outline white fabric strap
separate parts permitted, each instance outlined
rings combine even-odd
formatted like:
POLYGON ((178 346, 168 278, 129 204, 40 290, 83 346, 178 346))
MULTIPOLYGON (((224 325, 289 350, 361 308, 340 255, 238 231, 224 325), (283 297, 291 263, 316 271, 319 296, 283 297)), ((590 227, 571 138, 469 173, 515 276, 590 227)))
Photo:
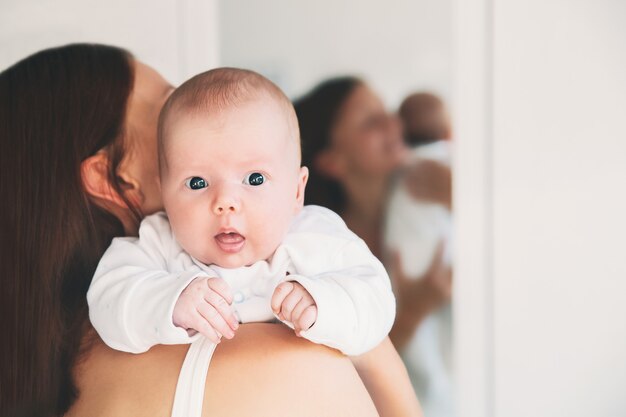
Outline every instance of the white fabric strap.
POLYGON ((177 384, 171 417, 201 417, 207 372, 216 345, 204 337, 201 337, 191 344, 181 368, 177 384))

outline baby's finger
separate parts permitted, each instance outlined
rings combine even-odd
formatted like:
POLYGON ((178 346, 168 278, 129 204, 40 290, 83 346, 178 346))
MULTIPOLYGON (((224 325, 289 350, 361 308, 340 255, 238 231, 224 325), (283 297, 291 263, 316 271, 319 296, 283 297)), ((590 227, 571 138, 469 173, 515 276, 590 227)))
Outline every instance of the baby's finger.
POLYGON ((228 304, 232 304, 233 298, 232 292, 230 286, 226 282, 226 281, 221 278, 214 277, 207 280, 207 284, 211 289, 219 294, 226 300, 228 304))
POLYGON ((193 328, 199 332, 207 338, 212 342, 218 344, 220 343, 221 337, 211 325, 199 314, 196 320, 195 320, 193 328))
POLYGON ((297 291, 295 290, 291 291, 283 301, 281 305, 280 310, 279 316, 284 320, 289 322, 293 322, 292 311, 298 304, 302 299, 304 295, 302 291, 297 291))
POLYGON ((283 301, 287 296, 294 288, 294 284, 288 281, 287 282, 283 282, 276 287, 272 296, 271 301, 271 306, 272 310, 275 314, 279 314, 283 301))
POLYGON ((238 320, 234 313, 233 309, 225 299, 218 293, 214 291, 210 290, 204 296, 205 301, 211 305, 221 316, 232 330, 237 330, 239 326, 238 320))
POLYGON ((309 306, 313 306, 316 305, 314 301, 311 297, 303 297, 295 307, 292 312, 291 315, 292 323, 297 322, 302 315, 302 314, 309 306))
POLYGON ((221 334, 226 338, 230 339, 234 336, 234 332, 229 326, 224 319, 215 308, 211 305, 207 303, 204 303, 197 306, 198 311, 203 318, 210 324, 213 329, 221 334))
POLYGON ((300 337, 300 332, 308 330, 312 326, 313 326, 317 318, 317 308, 314 304, 306 308, 294 324, 294 326, 297 330, 296 329, 296 334, 300 337))

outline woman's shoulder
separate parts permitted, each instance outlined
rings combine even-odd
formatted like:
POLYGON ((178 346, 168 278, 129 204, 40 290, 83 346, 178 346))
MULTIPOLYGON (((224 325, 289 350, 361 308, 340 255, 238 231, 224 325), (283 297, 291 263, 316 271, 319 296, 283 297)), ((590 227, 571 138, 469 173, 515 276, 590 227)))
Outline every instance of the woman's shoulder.
MULTIPOLYGON (((343 415, 333 412, 319 414, 321 410, 333 410, 358 406, 362 412, 353 415, 371 415, 372 403, 349 359, 335 350, 298 338, 285 326, 266 323, 241 325, 234 340, 223 340, 213 355, 206 380, 203 415, 220 416, 253 415, 259 411, 259 401, 269 415, 280 415, 275 411, 305 405, 307 410, 295 413, 303 416, 314 415, 343 415), (274 397, 284 404, 263 401, 269 396, 274 397)), ((189 345, 155 346, 146 353, 135 355, 112 350, 98 340, 76 368, 75 374, 80 396, 66 417, 170 416, 179 373, 189 345)))
POLYGON ((233 340, 223 342, 215 352, 207 376, 203 412, 203 416, 239 416, 260 415, 314 417, 323 416, 378 416, 373 402, 350 360, 338 351, 295 336, 292 330, 281 324, 256 323, 242 326, 233 340), (228 381, 229 389, 224 389, 223 381, 228 381), (238 333, 247 326, 245 335, 238 333))
POLYGON ((114 350, 105 345, 97 336, 92 336, 96 339, 74 369, 75 381, 79 391, 79 397, 65 417, 75 417, 90 416, 97 417, 120 416, 169 416, 179 373, 187 351, 188 345, 155 346, 147 352, 139 355, 114 350))

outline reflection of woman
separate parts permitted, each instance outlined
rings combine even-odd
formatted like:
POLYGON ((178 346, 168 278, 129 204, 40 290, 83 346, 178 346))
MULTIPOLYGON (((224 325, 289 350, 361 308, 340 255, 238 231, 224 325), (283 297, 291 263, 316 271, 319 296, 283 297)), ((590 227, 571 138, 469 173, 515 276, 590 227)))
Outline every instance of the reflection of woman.
MULTIPOLYGON (((158 346, 139 356, 110 350, 100 340, 88 324, 85 294, 98 260, 114 236, 136 234, 139 218, 162 208, 157 184, 156 133, 158 111, 172 89, 155 71, 137 61, 121 49, 95 45, 77 45, 43 51, 0 73, 0 191, 5 201, 0 216, 3 247, 0 253, 2 284, 0 303, 3 307, 0 394, 0 415, 49 415, 88 416, 117 416, 170 415, 179 376, 188 346, 158 346)), ((215 353, 206 380, 206 396, 202 411, 206 416, 257 415, 377 415, 372 402, 350 361, 332 350, 300 340, 282 327, 269 324, 242 325, 235 339, 223 342, 215 353)))
MULTIPOLYGON (((346 77, 333 79, 321 84, 296 103, 303 144, 303 161, 311 171, 306 195, 307 203, 326 206, 340 213, 349 227, 365 240, 374 254, 382 259, 384 255, 382 246, 385 209, 392 179, 403 165, 407 157, 407 150, 403 143, 400 126, 397 120, 386 112, 381 100, 359 79, 346 77)), ((450 293, 450 271, 444 264, 439 253, 428 270, 418 279, 410 279, 404 272, 397 256, 390 258, 390 265, 398 303, 398 315, 390 337, 400 351, 406 345, 423 319, 446 302, 450 293)), ((449 168, 434 162, 411 167, 405 177, 409 191, 416 197, 450 206, 449 181, 449 168), (431 186, 423 181, 424 176, 430 179, 438 186, 431 186)))

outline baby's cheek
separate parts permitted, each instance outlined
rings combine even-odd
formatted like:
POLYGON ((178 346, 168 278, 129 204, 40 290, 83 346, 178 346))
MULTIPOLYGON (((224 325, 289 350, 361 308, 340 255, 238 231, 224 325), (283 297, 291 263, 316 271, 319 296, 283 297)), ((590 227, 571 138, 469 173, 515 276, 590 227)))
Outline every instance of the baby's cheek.
POLYGON ((170 220, 176 239, 183 249, 195 258, 202 259, 203 246, 205 246, 203 239, 201 239, 195 227, 182 219, 174 219, 170 218, 170 220))
POLYGON ((291 223, 291 218, 285 213, 276 213, 272 216, 272 220, 265 223, 261 226, 263 229, 261 236, 265 236, 265 242, 262 243, 271 254, 283 241, 291 223))
POLYGON ((199 228, 193 228, 189 231, 188 238, 188 245, 191 249, 187 251, 197 259, 202 260, 206 263, 214 262, 215 261, 210 259, 215 255, 211 252, 212 248, 213 238, 199 228))

